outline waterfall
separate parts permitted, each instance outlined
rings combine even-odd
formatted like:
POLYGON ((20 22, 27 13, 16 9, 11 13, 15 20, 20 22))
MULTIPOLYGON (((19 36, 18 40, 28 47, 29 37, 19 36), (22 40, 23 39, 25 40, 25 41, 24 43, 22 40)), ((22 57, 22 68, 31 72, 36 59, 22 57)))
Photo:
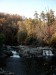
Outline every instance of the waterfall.
POLYGON ((53 54, 51 50, 43 50, 43 55, 46 56, 53 56, 53 54))
POLYGON ((16 58, 20 58, 19 54, 15 51, 12 51, 13 55, 13 56, 10 57, 16 58))

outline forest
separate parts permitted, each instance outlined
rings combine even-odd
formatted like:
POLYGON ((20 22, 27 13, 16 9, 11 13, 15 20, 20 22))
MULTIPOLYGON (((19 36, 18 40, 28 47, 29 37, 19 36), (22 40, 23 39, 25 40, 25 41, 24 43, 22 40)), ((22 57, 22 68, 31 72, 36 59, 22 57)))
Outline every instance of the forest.
POLYGON ((35 18, 30 18, 19 16, 21 15, 14 14, 0 13, 0 46, 4 45, 2 44, 9 45, 15 45, 15 46, 19 45, 23 45, 36 46, 47 46, 56 47, 56 16, 54 15, 54 11, 51 9, 45 12, 43 10, 40 14, 36 11, 35 10, 34 17, 35 18))

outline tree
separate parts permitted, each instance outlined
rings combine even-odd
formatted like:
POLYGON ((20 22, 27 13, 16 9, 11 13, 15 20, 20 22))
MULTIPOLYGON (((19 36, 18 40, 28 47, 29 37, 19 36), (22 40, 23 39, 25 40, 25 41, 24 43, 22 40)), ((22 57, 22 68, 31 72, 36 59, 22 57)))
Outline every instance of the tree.
POLYGON ((36 10, 34 15, 35 19, 38 19, 38 14, 36 10))
POLYGON ((52 24, 54 20, 54 12, 51 10, 53 9, 49 10, 46 14, 47 26, 48 24, 48 26, 52 24))
POLYGON ((45 22, 45 14, 43 10, 40 15, 41 19, 45 22))
POLYGON ((55 19, 54 18, 54 12, 51 10, 53 9, 49 10, 46 14, 46 20, 48 28, 48 38, 50 38, 51 37, 50 32, 50 27, 53 23, 55 19))

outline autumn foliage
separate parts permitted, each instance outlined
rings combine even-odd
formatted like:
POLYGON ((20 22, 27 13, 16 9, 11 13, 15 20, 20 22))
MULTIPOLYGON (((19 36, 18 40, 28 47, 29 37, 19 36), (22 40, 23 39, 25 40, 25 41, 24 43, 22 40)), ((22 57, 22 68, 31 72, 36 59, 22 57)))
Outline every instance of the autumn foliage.
POLYGON ((54 46, 55 46, 56 42, 56 18, 54 14, 53 10, 50 10, 45 13, 43 10, 40 15, 39 13, 38 15, 37 11, 35 11, 34 18, 35 19, 29 18, 24 17, 24 18, 21 16, 16 14, 14 15, 15 14, 11 15, 11 14, 0 13, 0 34, 3 34, 5 38, 4 37, 5 42, 3 42, 3 43, 11 45, 16 45, 23 44, 28 45, 43 46, 47 45, 54 46))

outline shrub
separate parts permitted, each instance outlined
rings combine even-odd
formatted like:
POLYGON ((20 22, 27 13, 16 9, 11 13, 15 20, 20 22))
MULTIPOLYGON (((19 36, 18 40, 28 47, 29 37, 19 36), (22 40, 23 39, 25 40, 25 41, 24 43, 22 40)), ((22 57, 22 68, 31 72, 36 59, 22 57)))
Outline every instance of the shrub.
POLYGON ((56 34, 55 32, 52 36, 51 41, 51 46, 56 47, 56 34))
POLYGON ((27 36, 27 31, 23 31, 25 30, 21 31, 18 33, 18 40, 19 44, 23 44, 24 43, 27 36))
POLYGON ((5 35, 2 33, 0 33, 0 47, 4 42, 5 44, 5 35))
POLYGON ((29 45, 35 45, 36 46, 38 44, 37 37, 31 34, 27 37, 26 42, 26 44, 29 45))

